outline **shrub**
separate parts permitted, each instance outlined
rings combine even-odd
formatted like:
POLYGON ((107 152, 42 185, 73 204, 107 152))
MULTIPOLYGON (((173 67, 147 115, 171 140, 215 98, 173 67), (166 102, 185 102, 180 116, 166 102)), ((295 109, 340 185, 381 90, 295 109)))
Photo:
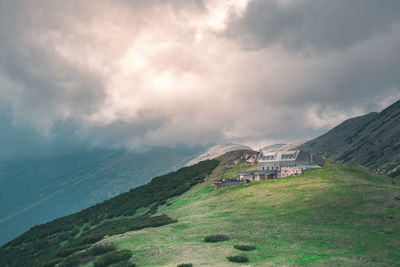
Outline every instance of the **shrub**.
MULTIPOLYGON (((73 255, 67 257, 62 260, 62 262, 57 266, 60 267, 74 267, 79 266, 85 264, 90 261, 94 260, 95 257, 92 255, 88 255, 87 252, 80 252, 82 253, 77 253, 73 255)), ((37 266, 43 267, 45 267, 44 266, 40 264, 37 266)), ((50 266, 55 266, 54 264, 50 266)))
POLYGON ((246 251, 254 250, 255 248, 255 246, 253 245, 234 245, 234 249, 235 248, 239 250, 246 251))
POLYGON ((110 251, 114 251, 115 249, 115 247, 113 243, 110 243, 106 242, 108 243, 103 243, 97 244, 93 246, 89 249, 88 254, 95 256, 103 254, 110 251))
POLYGON ((191 267, 194 265, 190 263, 185 263, 177 265, 177 267, 191 267))
POLYGON ((217 234, 215 235, 210 235, 205 237, 204 240, 206 242, 214 243, 217 242, 229 240, 229 237, 225 235, 221 234, 217 234))
POLYGON ((85 235, 84 235, 79 239, 77 241, 78 244, 88 244, 95 243, 101 240, 102 240, 105 235, 104 233, 99 233, 93 234, 89 233, 85 235))
POLYGON ((52 267, 54 266, 63 260, 63 258, 59 257, 57 258, 50 259, 52 260, 38 262, 38 265, 42 267, 52 267))
POLYGON ((73 255, 69 256, 65 258, 64 259, 58 266, 61 267, 73 267, 78 265, 78 256, 76 255, 73 255))
POLYGON ((86 249, 89 246, 87 245, 77 245, 69 244, 71 245, 67 245, 59 249, 58 250, 56 253, 57 256, 62 257, 66 257, 73 254, 78 251, 86 249))
POLYGON ((76 263, 75 267, 76 266, 80 266, 87 263, 88 262, 93 260, 96 258, 92 255, 80 255, 82 256, 78 256, 76 263))
POLYGON ((112 265, 114 267, 135 267, 136 265, 137 264, 127 261, 123 261, 112 265))
POLYGON ((242 255, 228 256, 227 259, 232 262, 238 262, 240 263, 249 262, 249 259, 247 255, 243 254, 242 255))
POLYGON ((118 251, 115 251, 109 252, 105 254, 99 258, 94 262, 94 267, 104 267, 108 266, 113 263, 117 263, 123 261, 128 260, 132 255, 131 251, 127 250, 122 250, 118 251))

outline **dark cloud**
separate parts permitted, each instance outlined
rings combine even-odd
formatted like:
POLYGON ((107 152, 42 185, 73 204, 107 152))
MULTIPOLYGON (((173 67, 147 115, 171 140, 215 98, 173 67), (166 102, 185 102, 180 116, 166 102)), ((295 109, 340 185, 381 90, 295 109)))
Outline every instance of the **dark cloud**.
POLYGON ((366 0, 360 0, 350 1, 344 0, 330 1, 308 0, 255 0, 250 3, 244 16, 238 18, 233 21, 227 31, 230 35, 242 40, 244 46, 249 48, 260 49, 266 45, 278 44, 284 46, 295 51, 307 50, 312 51, 342 50, 374 37, 389 32, 393 25, 400 23, 400 2, 395 0, 382 1, 366 0))
POLYGON ((64 4, 56 5, 54 1, 46 1, 41 7, 29 1, 1 1, 0 6, 0 59, 0 101, 11 108, 16 120, 20 120, 26 123, 30 123, 40 131, 47 132, 51 129, 53 123, 58 120, 67 119, 72 112, 82 115, 92 112, 104 98, 104 88, 101 76, 94 72, 88 67, 74 63, 56 52, 55 42, 68 36, 71 24, 75 21, 84 17, 83 13, 91 14, 84 8, 76 9, 76 5, 70 4, 64 4), (71 15, 72 8, 78 10, 71 15), (61 15, 62 11, 66 11, 65 16, 61 15), (53 34, 54 38, 50 38, 53 34))
POLYGON ((400 97, 400 79, 398 73, 400 66, 400 4, 393 0, 381 2, 369 0, 344 1, 290 0, 238 1, 223 0, 133 1, 124 0, 74 1, 22 1, 0 0, 0 122, 3 152, 0 157, 22 155, 29 150, 39 151, 39 146, 44 147, 43 154, 99 146, 118 147, 123 146, 135 149, 157 146, 192 145, 236 141, 245 142, 288 141, 313 137, 349 117, 380 109, 400 97))

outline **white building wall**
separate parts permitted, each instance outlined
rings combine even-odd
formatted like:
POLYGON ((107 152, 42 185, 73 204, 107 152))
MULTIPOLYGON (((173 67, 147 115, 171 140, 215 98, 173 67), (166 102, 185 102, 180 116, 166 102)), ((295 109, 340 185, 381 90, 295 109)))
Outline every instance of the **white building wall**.
POLYGON ((294 175, 297 175, 303 173, 303 169, 301 167, 297 166, 289 166, 287 167, 281 167, 281 171, 278 174, 278 176, 279 178, 286 177, 294 175))

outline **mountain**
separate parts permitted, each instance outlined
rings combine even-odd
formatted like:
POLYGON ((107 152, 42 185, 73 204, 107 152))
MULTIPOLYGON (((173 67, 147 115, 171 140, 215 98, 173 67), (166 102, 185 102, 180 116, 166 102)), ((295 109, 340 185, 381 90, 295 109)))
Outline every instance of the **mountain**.
POLYGON ((249 151, 232 151, 214 160, 210 160, 155 178, 149 183, 75 214, 61 218, 49 223, 37 226, 0 248, 0 266, 91 266, 150 266, 175 266, 186 263, 195 266, 240 266, 229 260, 247 260, 246 266, 400 266, 400 259, 397 252, 400 245, 400 186, 388 178, 373 174, 355 166, 331 163, 319 169, 309 170, 298 176, 254 182, 247 186, 243 184, 214 190, 212 183, 219 177, 230 177, 238 171, 251 169, 256 166, 246 163, 235 165, 228 164, 242 158, 249 151))
POLYGON ((220 144, 210 147, 198 155, 193 159, 186 164, 188 166, 192 165, 204 160, 211 159, 215 158, 228 152, 238 150, 252 150, 250 147, 243 145, 233 143, 229 143, 227 144, 220 144))
POLYGON ((347 120, 323 135, 300 146, 299 148, 317 153, 337 162, 348 163, 346 162, 360 164, 380 174, 388 175, 392 177, 400 176, 400 100, 378 113, 371 113, 358 117, 347 120))
POLYGON ((55 157, 35 159, 6 160, 0 161, 0 245, 10 240, 28 229, 34 225, 44 223, 58 217, 73 213, 110 198, 130 189, 148 183, 152 177, 175 170, 183 166, 200 152, 204 150, 204 147, 186 148, 182 147, 174 148, 157 148, 144 152, 130 152, 123 150, 98 150, 86 151, 55 157))
POLYGON ((264 153, 267 152, 273 152, 281 150, 286 151, 292 150, 301 145, 305 143, 307 141, 298 141, 287 144, 283 143, 269 145, 261 148, 261 149, 264 153))

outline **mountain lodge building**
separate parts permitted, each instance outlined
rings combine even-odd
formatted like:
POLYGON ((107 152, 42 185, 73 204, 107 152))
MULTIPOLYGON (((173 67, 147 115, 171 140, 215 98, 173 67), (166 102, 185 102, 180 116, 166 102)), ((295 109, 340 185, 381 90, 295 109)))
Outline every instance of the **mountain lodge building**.
POLYGON ((253 170, 241 172, 238 172, 239 181, 240 180, 248 179, 253 180, 260 180, 271 179, 290 176, 299 174, 303 173, 307 169, 319 168, 325 164, 325 160, 322 158, 309 152, 301 150, 294 150, 292 151, 280 151, 264 153, 261 152, 258 157, 258 170, 253 170))

